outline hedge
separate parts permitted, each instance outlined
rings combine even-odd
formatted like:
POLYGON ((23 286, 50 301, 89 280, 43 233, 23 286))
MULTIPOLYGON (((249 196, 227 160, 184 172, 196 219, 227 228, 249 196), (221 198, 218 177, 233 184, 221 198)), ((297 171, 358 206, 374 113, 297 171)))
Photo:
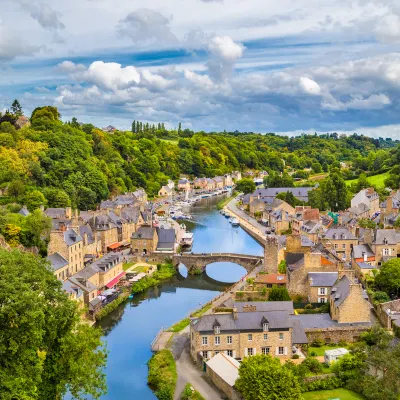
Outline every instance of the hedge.
POLYGON ((128 298, 129 294, 129 292, 123 292, 119 297, 101 309, 95 316, 96 321, 99 321, 113 311, 128 298))
POLYGON ((343 387, 343 382, 340 378, 336 377, 337 376, 333 377, 326 378, 322 376, 321 377, 321 378, 311 381, 307 382, 308 381, 303 381, 301 384, 301 388, 302 392, 305 392, 321 390, 329 390, 343 387))
POLYGON ((165 264, 160 267, 159 270, 157 266, 157 271, 152 274, 151 276, 147 276, 136 282, 132 285, 132 293, 136 294, 137 293, 141 293, 151 287, 156 286, 162 281, 167 280, 171 278, 176 274, 176 270, 173 265, 165 264))
POLYGON ((165 349, 154 354, 148 363, 148 383, 154 391, 158 399, 163 400, 173 400, 176 387, 177 378, 176 365, 172 354, 170 350, 165 349))

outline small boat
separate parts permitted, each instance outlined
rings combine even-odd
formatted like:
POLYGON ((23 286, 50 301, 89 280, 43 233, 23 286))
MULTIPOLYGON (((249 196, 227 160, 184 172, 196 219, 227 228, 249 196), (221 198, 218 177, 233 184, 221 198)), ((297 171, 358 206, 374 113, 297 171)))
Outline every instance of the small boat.
POLYGON ((230 218, 230 215, 227 213, 225 213, 225 218, 230 218))
POLYGON ((237 218, 233 217, 230 221, 233 227, 236 227, 240 225, 239 220, 237 218))

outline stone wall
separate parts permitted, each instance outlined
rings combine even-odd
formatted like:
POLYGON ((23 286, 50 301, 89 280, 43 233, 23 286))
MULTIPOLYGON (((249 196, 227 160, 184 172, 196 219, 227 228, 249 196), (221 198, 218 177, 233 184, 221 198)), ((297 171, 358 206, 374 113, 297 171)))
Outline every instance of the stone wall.
POLYGON ((361 334, 369 329, 371 327, 368 325, 361 325, 357 326, 345 326, 341 327, 318 329, 320 328, 310 328, 304 329, 310 345, 315 339, 321 339, 328 343, 337 343, 341 341, 341 340, 350 343, 356 342, 359 338, 361 334))
POLYGON ((222 391, 229 400, 241 400, 243 399, 239 392, 238 392, 231 386, 226 382, 216 373, 207 365, 206 369, 206 373, 207 375, 215 386, 222 391))
POLYGON ((390 315, 387 311, 390 310, 391 312, 395 312, 400 313, 400 298, 399 300, 395 300, 393 301, 380 304, 376 307, 376 312, 379 319, 381 323, 384 327, 388 329, 392 329, 392 319, 390 315))
POLYGON ((264 249, 264 270, 269 273, 278 273, 278 265, 279 255, 278 257, 279 247, 278 240, 276 236, 266 236, 266 243, 264 249))

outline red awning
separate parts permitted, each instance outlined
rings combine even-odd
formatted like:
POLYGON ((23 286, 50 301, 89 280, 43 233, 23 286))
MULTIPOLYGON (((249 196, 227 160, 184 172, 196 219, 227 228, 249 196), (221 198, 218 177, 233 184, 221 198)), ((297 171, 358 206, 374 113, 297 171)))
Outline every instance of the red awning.
POLYGON ((113 243, 107 246, 107 248, 114 250, 117 249, 122 246, 122 244, 118 242, 114 242, 116 243, 113 243))
POLYGON ((111 288, 116 284, 120 281, 119 280, 127 273, 124 271, 122 272, 109 282, 105 285, 107 288, 111 288))

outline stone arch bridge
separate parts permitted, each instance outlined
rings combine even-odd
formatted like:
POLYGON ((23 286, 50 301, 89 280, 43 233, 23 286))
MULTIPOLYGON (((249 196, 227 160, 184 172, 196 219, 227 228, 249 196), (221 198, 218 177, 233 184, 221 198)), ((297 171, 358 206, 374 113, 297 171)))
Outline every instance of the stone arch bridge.
POLYGON ((176 267, 181 263, 185 265, 188 269, 188 273, 192 273, 196 270, 200 270, 203 272, 206 268, 207 265, 218 262, 230 262, 235 263, 245 268, 248 272, 263 262, 263 256, 255 256, 242 254, 228 253, 202 253, 186 254, 184 253, 181 255, 178 254, 173 256, 173 263, 176 267))

